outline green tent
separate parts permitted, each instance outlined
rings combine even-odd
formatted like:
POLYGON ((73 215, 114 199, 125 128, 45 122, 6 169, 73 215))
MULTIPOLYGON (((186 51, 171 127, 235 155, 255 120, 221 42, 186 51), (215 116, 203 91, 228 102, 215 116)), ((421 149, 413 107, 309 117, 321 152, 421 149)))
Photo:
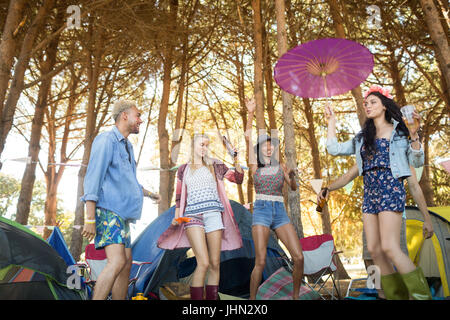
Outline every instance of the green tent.
POLYGON ((45 300, 80 300, 84 298, 84 294, 80 291, 75 289, 70 289, 67 285, 70 274, 66 274, 68 266, 61 256, 41 237, 20 224, 2 217, 0 217, 0 300, 28 300, 32 299, 45 300))

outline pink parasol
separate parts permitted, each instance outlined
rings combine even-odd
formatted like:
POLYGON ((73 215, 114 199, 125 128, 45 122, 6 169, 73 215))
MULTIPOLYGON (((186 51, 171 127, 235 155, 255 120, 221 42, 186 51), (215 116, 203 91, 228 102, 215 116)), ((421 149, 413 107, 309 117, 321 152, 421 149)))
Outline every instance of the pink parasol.
POLYGON ((313 98, 328 97, 345 93, 354 88, 364 81, 372 71, 374 63, 372 54, 367 48, 356 42, 340 38, 326 38, 324 39, 314 40, 298 46, 290 50, 280 57, 274 69, 274 77, 276 82, 283 90, 296 96, 307 98, 313 98))

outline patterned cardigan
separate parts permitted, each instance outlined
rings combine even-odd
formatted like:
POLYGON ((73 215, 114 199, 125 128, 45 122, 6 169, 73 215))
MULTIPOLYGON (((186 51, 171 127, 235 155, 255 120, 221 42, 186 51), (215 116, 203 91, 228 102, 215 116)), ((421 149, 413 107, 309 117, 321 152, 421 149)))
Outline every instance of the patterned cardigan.
MULTIPOLYGON (((224 164, 218 160, 214 160, 213 166, 216 177, 218 194, 224 208, 222 215, 223 223, 225 228, 222 234, 221 251, 234 250, 243 247, 242 238, 228 199, 226 195, 224 183, 224 178, 230 181, 241 185, 245 174, 230 169, 224 164)), ((172 225, 162 234, 158 240, 158 247, 162 249, 171 249, 191 247, 182 224, 175 225, 177 226, 172 225)), ((184 177, 184 174, 188 164, 183 164, 178 168, 177 175, 176 200, 176 208, 179 208, 179 216, 182 217, 185 211, 187 196, 187 189, 184 177)))

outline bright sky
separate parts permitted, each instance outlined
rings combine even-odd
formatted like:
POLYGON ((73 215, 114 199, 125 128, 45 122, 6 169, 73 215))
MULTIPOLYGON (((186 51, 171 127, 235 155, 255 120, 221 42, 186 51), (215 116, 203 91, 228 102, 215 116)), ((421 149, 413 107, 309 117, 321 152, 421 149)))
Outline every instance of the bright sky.
MULTIPOLYGON (((24 162, 18 162, 7 159, 26 158, 28 154, 28 144, 22 136, 12 130, 8 137, 2 158, 3 166, 1 172, 11 176, 21 181, 26 165, 24 162)), ((67 211, 75 212, 79 167, 66 166, 66 168, 58 189, 58 197, 63 200, 63 206, 67 211)), ((141 218, 131 229, 132 239, 135 239, 142 230, 157 217, 158 207, 150 198, 144 198, 144 205, 141 218)), ((157 141, 155 128, 150 127, 141 157, 140 167, 159 166, 159 163, 152 163, 148 160, 154 157, 158 152, 156 140, 157 141)), ((148 190, 158 193, 159 188, 159 172, 155 170, 151 170, 143 171, 138 169, 137 174, 139 182, 148 190)), ((142 140, 145 127, 141 126, 141 131, 139 135, 139 146, 136 142, 136 136, 129 139, 133 142, 136 159, 138 155, 140 143, 142 140)), ((44 149, 40 153, 40 158, 45 169, 47 162, 47 155, 44 149)), ((44 176, 39 166, 36 168, 36 179, 45 181, 44 176)), ((9 212, 7 218, 13 213, 9 212)), ((16 210, 15 204, 12 209, 16 210)), ((81 164, 81 161, 76 162, 81 164)))

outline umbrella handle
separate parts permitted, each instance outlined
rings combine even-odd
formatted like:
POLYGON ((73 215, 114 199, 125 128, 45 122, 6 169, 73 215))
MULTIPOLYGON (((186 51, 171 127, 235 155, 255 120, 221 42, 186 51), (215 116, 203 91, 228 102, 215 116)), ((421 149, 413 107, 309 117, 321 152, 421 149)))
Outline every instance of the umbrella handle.
MULTIPOLYGON (((324 87, 326 98, 328 102, 328 105, 330 105, 330 98, 328 94, 327 84, 326 79, 326 75, 324 75, 322 76, 324 83, 324 87)), ((327 180, 327 185, 329 182, 329 172, 328 159, 328 155, 326 158, 326 167, 328 179, 327 180)))
POLYGON ((324 75, 322 77, 324 82, 324 86, 325 94, 328 101, 330 98, 328 92, 327 84, 326 79, 326 75, 324 75))

